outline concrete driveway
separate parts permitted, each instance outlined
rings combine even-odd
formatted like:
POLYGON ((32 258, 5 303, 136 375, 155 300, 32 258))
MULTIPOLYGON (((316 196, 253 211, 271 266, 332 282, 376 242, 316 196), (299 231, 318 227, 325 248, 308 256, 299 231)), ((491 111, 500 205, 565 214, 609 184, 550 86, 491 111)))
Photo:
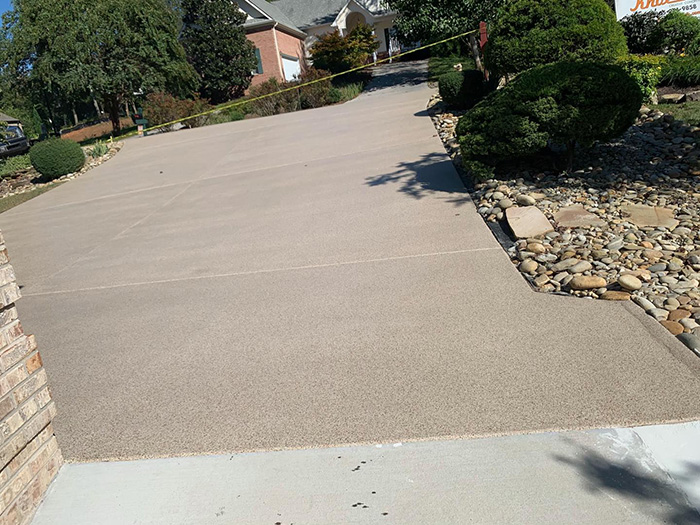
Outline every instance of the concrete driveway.
POLYGON ((64 455, 70 460, 149 457, 502 434, 543 430, 625 426, 700 418, 700 360, 634 306, 535 294, 521 278, 474 209, 424 110, 431 91, 422 81, 422 64, 387 68, 376 89, 345 105, 131 140, 113 160, 81 177, 0 216, 0 223, 25 296, 18 306, 26 330, 37 335, 59 411, 55 426, 64 455))

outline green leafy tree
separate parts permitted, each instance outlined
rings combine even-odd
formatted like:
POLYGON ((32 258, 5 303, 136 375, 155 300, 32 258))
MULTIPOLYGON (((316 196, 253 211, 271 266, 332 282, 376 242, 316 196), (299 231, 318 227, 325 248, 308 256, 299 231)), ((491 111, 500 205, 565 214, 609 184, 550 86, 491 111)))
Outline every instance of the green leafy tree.
POLYGON ((314 67, 318 69, 327 70, 334 74, 364 65, 378 48, 379 44, 375 37, 373 28, 366 24, 360 24, 344 37, 337 31, 320 36, 318 41, 311 47, 311 54, 314 67))
POLYGON ((499 7, 505 4, 510 0, 387 0, 388 6, 398 14, 395 23, 400 35, 404 41, 429 43, 474 29, 478 29, 479 21, 492 21, 499 7))
POLYGON ((590 61, 610 63, 627 54, 627 46, 622 26, 616 20, 616 16, 604 0, 514 0, 503 7, 493 23, 485 53, 488 68, 501 75, 514 74, 541 65, 563 61, 590 61))
POLYGON ((696 41, 700 40, 700 19, 677 10, 671 10, 663 17, 655 28, 650 39, 652 41, 656 51, 679 54, 687 50, 687 48, 693 46, 696 41))
POLYGON ((253 44, 247 40, 243 26, 246 16, 238 7, 236 3, 229 0, 183 0, 182 5, 184 26, 182 39, 188 58, 200 77, 200 93, 214 104, 218 104, 242 95, 249 86, 257 62, 253 44))
POLYGON ((51 115, 62 106, 69 106, 91 94, 103 99, 115 132, 120 130, 120 107, 136 93, 164 90, 180 95, 190 94, 196 88, 196 74, 186 60, 184 49, 178 40, 179 19, 166 0, 36 0, 14 0, 14 10, 4 16, 2 47, 6 74, 12 75, 15 89, 23 89, 34 102, 42 104, 56 129, 58 121, 51 115))

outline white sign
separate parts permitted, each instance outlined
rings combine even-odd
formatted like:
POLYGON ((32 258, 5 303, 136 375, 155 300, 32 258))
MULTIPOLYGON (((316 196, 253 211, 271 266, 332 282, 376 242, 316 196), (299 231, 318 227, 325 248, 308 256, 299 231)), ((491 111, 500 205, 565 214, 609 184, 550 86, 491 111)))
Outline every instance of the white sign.
POLYGON ((617 18, 619 20, 627 16, 637 13, 644 13, 656 11, 668 11, 674 9, 679 10, 693 16, 700 17, 700 0, 615 0, 617 18))

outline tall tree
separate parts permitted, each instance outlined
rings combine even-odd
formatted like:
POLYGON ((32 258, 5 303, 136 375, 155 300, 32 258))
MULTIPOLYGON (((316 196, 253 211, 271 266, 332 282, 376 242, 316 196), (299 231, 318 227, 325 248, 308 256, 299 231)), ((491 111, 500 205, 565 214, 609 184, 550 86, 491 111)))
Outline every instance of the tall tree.
POLYGON ((238 7, 236 3, 229 0, 183 0, 181 6, 184 25, 182 36, 188 59, 200 76, 200 93, 216 104, 241 96, 250 84, 252 75, 257 63, 253 44, 247 39, 243 26, 246 16, 238 7))
POLYGON ((3 31, 6 72, 14 77, 15 86, 26 86, 33 99, 44 105, 49 113, 58 106, 70 107, 76 99, 84 99, 92 93, 103 100, 116 133, 120 130, 119 108, 136 93, 166 90, 179 95, 188 95, 196 86, 196 74, 186 60, 184 50, 178 39, 179 20, 171 6, 163 0, 14 0, 14 10, 4 17, 3 31))
POLYGON ((387 0, 388 6, 398 13, 395 24, 400 35, 404 40, 418 42, 429 43, 474 29, 478 29, 479 21, 491 21, 496 15, 498 8, 505 4, 508 0, 387 0))

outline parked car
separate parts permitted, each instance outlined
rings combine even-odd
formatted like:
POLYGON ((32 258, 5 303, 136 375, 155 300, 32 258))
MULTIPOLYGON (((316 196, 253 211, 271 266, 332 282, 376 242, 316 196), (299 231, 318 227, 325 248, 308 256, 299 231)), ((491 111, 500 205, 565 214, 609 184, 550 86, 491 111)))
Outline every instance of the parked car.
POLYGON ((23 131, 20 124, 16 123, 10 123, 2 133, 0 140, 0 158, 4 158, 25 153, 30 149, 30 143, 23 131))

